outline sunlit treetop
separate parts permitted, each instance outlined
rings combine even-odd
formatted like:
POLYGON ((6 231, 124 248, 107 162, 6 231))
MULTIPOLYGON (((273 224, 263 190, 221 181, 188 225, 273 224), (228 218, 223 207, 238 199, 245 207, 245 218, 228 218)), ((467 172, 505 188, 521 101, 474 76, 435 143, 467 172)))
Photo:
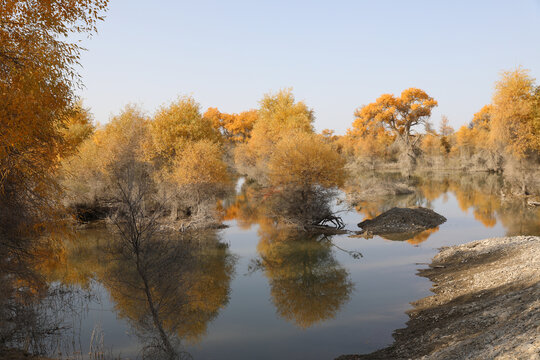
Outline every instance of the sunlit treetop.
POLYGON ((313 110, 308 107, 303 101, 296 101, 292 93, 291 89, 284 89, 274 94, 266 94, 260 102, 260 106, 257 119, 254 124, 248 142, 237 147, 235 151, 235 161, 238 167, 242 167, 245 174, 260 181, 266 177, 267 167, 267 163, 274 150, 275 145, 285 136, 293 132, 303 132, 312 134, 314 117, 313 110))
POLYGON ((253 133, 265 133, 268 138, 273 141, 277 141, 279 137, 282 133, 294 130, 309 132, 313 132, 314 112, 302 101, 296 101, 291 89, 283 89, 275 94, 266 94, 260 102, 259 117, 258 121, 255 123, 253 133))
POLYGON ((411 143, 412 129, 419 125, 425 125, 431 114, 432 109, 437 106, 437 102, 424 91, 416 88, 410 88, 403 91, 399 97, 389 94, 383 94, 374 102, 357 109, 355 113, 357 127, 363 126, 368 127, 376 127, 379 123, 407 144, 411 143))
POLYGON ((296 131, 290 133, 279 141, 276 145, 273 153, 268 164, 269 176, 270 183, 275 186, 293 186, 301 188, 308 188, 317 185, 328 188, 336 187, 342 185, 345 176, 344 161, 338 153, 328 144, 314 134, 296 131))
POLYGON ((226 139, 235 142, 244 142, 248 140, 251 134, 254 124, 258 118, 258 110, 253 110, 245 111, 238 114, 229 114, 220 112, 217 108, 210 107, 204 114, 204 118, 211 120, 214 128, 219 130, 226 139))
POLYGON ((517 157, 522 157, 532 152, 540 150, 539 143, 537 139, 540 134, 536 133, 534 114, 535 94, 536 88, 534 83, 535 79, 530 76, 530 71, 522 68, 518 68, 511 71, 506 71, 501 74, 501 79, 496 83, 495 90, 493 97, 491 113, 491 143, 494 148, 501 148, 517 157))
POLYGON ((199 141, 189 143, 185 146, 181 157, 177 158, 174 164, 171 177, 174 182, 179 185, 208 185, 215 186, 218 184, 223 184, 228 182, 229 178, 226 164, 222 161, 223 154, 219 144, 204 139, 199 141))
POLYGON ((177 156, 181 156, 183 148, 191 141, 197 141, 205 139, 215 142, 221 142, 221 136, 219 132, 213 125, 211 120, 202 116, 199 104, 191 97, 185 96, 179 98, 167 106, 162 107, 155 116, 150 127, 152 140, 149 148, 149 152, 153 158, 159 158, 166 163, 172 162, 177 156))
POLYGON ((484 105, 478 112, 473 115, 473 119, 469 125, 470 128, 474 128, 489 131, 490 127, 492 109, 492 105, 484 105))

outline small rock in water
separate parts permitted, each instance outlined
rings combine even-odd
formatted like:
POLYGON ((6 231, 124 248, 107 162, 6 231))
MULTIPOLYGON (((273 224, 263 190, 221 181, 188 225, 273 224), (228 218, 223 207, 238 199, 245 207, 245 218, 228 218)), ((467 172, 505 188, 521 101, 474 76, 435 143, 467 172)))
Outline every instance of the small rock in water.
POLYGON ((365 220, 357 225, 365 231, 369 231, 374 234, 409 232, 424 230, 436 227, 445 222, 446 218, 430 209, 420 207, 416 208, 399 208, 395 207, 370 220, 365 220))

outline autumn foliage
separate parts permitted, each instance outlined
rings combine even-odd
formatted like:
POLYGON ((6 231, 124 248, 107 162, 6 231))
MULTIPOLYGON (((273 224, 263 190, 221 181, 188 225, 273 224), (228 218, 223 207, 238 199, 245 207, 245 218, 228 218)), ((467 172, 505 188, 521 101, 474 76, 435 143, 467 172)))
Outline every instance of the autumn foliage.
POLYGON ((239 145, 236 149, 235 154, 236 163, 241 172, 246 173, 252 177, 264 181, 267 179, 266 169, 268 161, 275 145, 287 134, 291 132, 301 132, 312 133, 313 129, 312 124, 314 120, 314 113, 303 101, 297 102, 290 89, 282 90, 275 94, 266 94, 260 102, 260 107, 257 120, 253 126, 250 139, 244 144, 239 145))
MULTIPOLYGON (((214 107, 203 110, 193 97, 181 96, 149 115, 136 107, 128 106, 103 126, 94 126, 91 112, 75 97, 73 89, 81 83, 76 71, 81 51, 76 36, 93 34, 108 4, 107 0, 61 1, 3 1, 0 19, 0 195, 4 209, 23 209, 35 219, 48 219, 34 224, 35 229, 50 222, 58 210, 58 200, 71 207, 113 204, 115 186, 126 181, 125 176, 148 183, 144 187, 153 191, 145 208, 152 212, 160 201, 167 198, 170 219, 200 213, 202 202, 211 208, 230 186, 234 175, 245 175, 273 194, 282 194, 275 211, 291 215, 297 210, 292 202, 300 203, 311 212, 302 214, 302 222, 316 223, 329 214, 331 193, 344 184, 346 162, 374 168, 403 163, 413 166, 500 170, 514 160, 522 166, 540 159, 540 90, 527 70, 521 69, 503 72, 495 87, 492 103, 483 107, 468 124, 454 131, 444 115, 437 132, 429 119, 438 102, 425 91, 414 87, 403 90, 399 95, 382 94, 373 102, 355 109, 353 122, 344 136, 327 129, 316 135, 314 129, 315 113, 305 102, 296 100, 290 88, 264 95, 256 109, 226 114, 214 107)), ((1 220, 8 225, 14 216, 23 218, 22 213, 6 211, 1 220)))
MULTIPOLYGON (((500 200, 506 192, 530 197, 529 185, 538 186, 537 174, 526 170, 540 165, 540 88, 527 70, 520 68, 502 73, 491 100, 455 132, 445 115, 436 130, 430 120, 438 101, 420 88, 407 88, 397 95, 384 94, 355 110, 350 128, 342 136, 329 129, 315 133, 315 111, 304 102, 297 100, 290 88, 264 95, 255 109, 226 114, 214 106, 204 110, 192 96, 181 96, 150 113, 130 104, 102 124, 95 124, 91 111, 76 95, 75 89, 83 84, 77 72, 81 51, 77 38, 94 34, 107 8, 108 0, 2 0, 0 12, 0 259, 2 290, 6 295, 0 323, 10 323, 0 335, 0 349, 7 344, 22 344, 35 334, 25 333, 15 342, 11 323, 20 303, 31 308, 31 294, 39 301, 47 285, 35 273, 47 274, 49 282, 57 282, 62 271, 72 271, 61 279, 66 283, 87 289, 94 278, 104 285, 115 302, 119 316, 129 321, 142 339, 146 335, 172 351, 171 337, 185 338, 196 342, 206 333, 208 325, 228 303, 235 259, 214 232, 190 231, 221 227, 221 221, 235 220, 241 229, 257 225, 259 258, 253 260, 253 267, 263 271, 268 280, 271 299, 278 315, 304 329, 335 316, 350 297, 353 287, 349 274, 334 257, 332 240, 326 234, 341 229, 345 223, 336 215, 337 194, 372 192, 377 199, 357 199, 350 204, 367 219, 389 207, 427 204, 450 192, 462 210, 471 211, 476 219, 491 228, 500 221, 513 233, 539 233, 538 211, 524 211, 525 201, 500 200), (49 235, 71 221, 87 222, 100 219, 115 227, 114 240, 103 247, 96 238, 75 247, 71 242, 53 243, 49 235), (519 180, 490 181, 486 178, 413 178, 414 165, 424 169, 486 170, 509 173, 512 168, 519 180), (356 188, 346 181, 371 169, 403 169, 409 183, 393 185, 385 197, 375 193, 381 179, 374 177, 356 188), (233 185, 239 178, 245 182, 235 194, 233 185), (170 233, 179 236, 169 242, 170 233)), ((387 236, 388 240, 405 240, 417 246, 439 230, 435 228, 406 238, 387 236)), ((142 358, 160 358, 159 353, 145 353, 142 358)), ((384 186, 392 176, 385 173, 384 186)))
POLYGON ((538 140, 539 134, 535 125, 535 118, 534 110, 536 98, 535 93, 534 79, 530 76, 528 71, 518 67, 516 70, 503 72, 501 78, 496 84, 491 111, 491 116, 490 139, 493 146, 497 149, 501 149, 519 158, 523 157, 534 152, 539 152, 538 140))
POLYGON ((416 88, 411 88, 403 91, 399 97, 389 94, 383 94, 374 102, 362 107, 355 112, 355 120, 353 127, 359 129, 365 128, 370 129, 381 127, 387 130, 406 144, 409 145, 414 141, 413 137, 416 127, 425 124, 431 115, 432 110, 438 103, 424 91, 416 88))
POLYGON ((220 112, 217 108, 210 107, 204 114, 204 118, 211 120, 212 126, 216 129, 218 129, 225 139, 235 143, 241 143, 246 142, 249 138, 255 122, 258 118, 258 110, 252 110, 246 111, 236 114, 229 114, 220 112))
POLYGON ((0 21, 0 209, 0 235, 15 236, 7 229, 16 229, 25 233, 50 227, 59 217, 59 200, 63 196, 54 175, 61 159, 73 151, 75 147, 92 129, 84 128, 89 122, 76 102, 74 87, 80 83, 77 70, 81 49, 75 40, 80 36, 90 35, 96 31, 96 27, 107 7, 108 0, 63 1, 15 0, 6 0, 1 2, 0 21))
POLYGON ((420 138, 416 130, 420 125, 427 126, 433 108, 437 106, 437 102, 424 91, 416 88, 410 88, 405 90, 397 97, 391 94, 383 94, 374 102, 359 108, 354 112, 355 120, 343 140, 345 148, 356 157, 372 159, 377 158, 389 159, 390 153, 390 146, 396 142, 401 147, 400 152, 407 161, 415 164, 417 144, 420 138))
POLYGON ((438 132, 433 128, 430 118, 432 110, 438 103, 422 90, 413 88, 403 91, 399 97, 388 94, 381 95, 377 100, 356 110, 355 119, 345 136, 335 140, 348 158, 372 167, 389 166, 394 163, 397 168, 403 160, 409 160, 409 165, 419 166, 425 168, 495 170, 500 171, 512 164, 533 164, 540 158, 540 116, 539 87, 535 83, 528 70, 518 68, 514 70, 502 72, 501 77, 496 84, 492 103, 484 106, 475 114, 467 125, 463 125, 456 131, 450 126, 448 118, 443 114, 438 132), (423 128, 424 132, 417 131, 423 128))
POLYGON ((314 134, 299 132, 293 132, 285 136, 277 143, 268 163, 269 178, 272 185, 284 187, 291 186, 302 188, 309 188, 317 185, 322 187, 329 188, 340 186, 345 178, 344 165, 344 160, 331 146, 323 142, 314 134))
POLYGON ((150 134, 151 140, 147 148, 150 158, 163 162, 164 166, 169 166, 174 162, 176 158, 181 157, 185 146, 192 142, 203 140, 209 140, 217 143, 221 141, 221 136, 217 129, 213 127, 212 121, 201 114, 200 105, 191 97, 180 97, 169 105, 161 107, 150 124, 150 134))

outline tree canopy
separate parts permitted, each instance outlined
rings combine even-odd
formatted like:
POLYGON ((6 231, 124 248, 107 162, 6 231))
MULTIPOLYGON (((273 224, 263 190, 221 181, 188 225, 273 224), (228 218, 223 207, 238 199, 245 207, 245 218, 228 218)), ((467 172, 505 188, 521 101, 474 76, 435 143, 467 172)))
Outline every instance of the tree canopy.
POLYGON ((403 91, 399 97, 389 94, 383 94, 374 102, 357 109, 355 113, 356 118, 352 128, 360 128, 364 127, 369 128, 375 127, 379 124, 391 132, 395 136, 400 139, 407 145, 411 144, 414 127, 415 128, 420 125, 425 125, 431 114, 432 109, 437 106, 437 102, 424 91, 416 88, 410 88, 403 91))
MULTIPOLYGON (((41 218, 47 219, 43 224, 50 222, 53 208, 60 198, 54 174, 60 160, 67 152, 72 151, 72 142, 81 140, 69 136, 66 131, 69 127, 73 130, 73 110, 76 105, 75 87, 81 83, 76 71, 82 48, 75 42, 78 35, 90 35, 96 31, 96 27, 107 7, 108 0, 86 0, 80 1, 56 0, 51 1, 29 0, 4 0, 1 5, 0 18, 0 200, 4 209, 15 207, 20 211, 24 208, 34 219, 41 218)), ((25 229, 33 228, 26 223, 25 229)))
POLYGON ((503 149, 518 157, 522 157, 533 151, 540 151, 537 140, 540 135, 536 130, 534 115, 535 93, 534 79, 530 76, 529 71, 518 67, 517 69, 503 72, 500 80, 496 83, 491 110, 491 142, 496 148, 503 149))

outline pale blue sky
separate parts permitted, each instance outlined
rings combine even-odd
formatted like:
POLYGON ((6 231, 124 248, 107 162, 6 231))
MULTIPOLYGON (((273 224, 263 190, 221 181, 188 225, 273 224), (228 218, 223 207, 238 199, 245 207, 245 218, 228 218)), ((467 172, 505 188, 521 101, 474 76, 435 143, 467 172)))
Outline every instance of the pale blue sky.
POLYGON ((99 122, 104 123, 127 103, 137 103, 151 115, 159 106, 184 94, 193 95, 203 108, 214 106, 225 112, 238 112, 256 107, 263 94, 285 87, 293 87, 296 98, 304 101, 315 110, 317 130, 332 128, 341 134, 351 125, 355 108, 373 101, 382 93, 399 93, 407 87, 420 87, 437 100, 440 104, 431 119, 437 126, 443 113, 456 128, 468 122, 476 111, 489 102, 500 71, 520 65, 531 70, 532 75, 540 80, 540 0, 486 1, 294 1, 220 1, 112 0, 106 20, 99 25, 99 34, 83 44, 89 49, 82 56, 84 89, 81 94, 99 122))

